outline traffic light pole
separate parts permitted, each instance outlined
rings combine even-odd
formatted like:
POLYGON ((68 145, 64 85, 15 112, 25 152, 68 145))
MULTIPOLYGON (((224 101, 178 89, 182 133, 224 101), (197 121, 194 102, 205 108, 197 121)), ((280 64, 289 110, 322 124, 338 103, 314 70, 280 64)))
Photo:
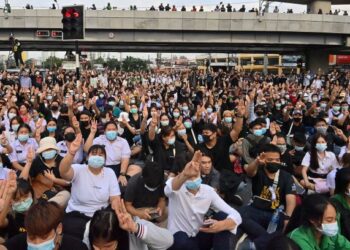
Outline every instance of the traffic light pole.
POLYGON ((76 40, 75 43, 75 47, 76 53, 75 57, 76 69, 76 76, 78 80, 80 78, 79 65, 79 47, 78 40, 76 40))

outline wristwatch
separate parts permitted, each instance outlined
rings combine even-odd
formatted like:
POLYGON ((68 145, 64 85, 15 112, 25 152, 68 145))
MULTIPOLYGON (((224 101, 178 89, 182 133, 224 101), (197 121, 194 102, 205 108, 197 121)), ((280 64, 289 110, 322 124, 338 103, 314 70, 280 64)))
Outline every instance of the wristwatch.
POLYGON ((121 172, 120 175, 121 176, 122 176, 126 177, 126 173, 121 172))

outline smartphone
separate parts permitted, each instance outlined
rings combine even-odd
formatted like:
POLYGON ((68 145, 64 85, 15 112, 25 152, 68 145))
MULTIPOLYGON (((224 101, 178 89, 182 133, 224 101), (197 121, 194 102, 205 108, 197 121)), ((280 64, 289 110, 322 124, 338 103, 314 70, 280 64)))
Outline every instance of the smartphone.
POLYGON ((215 222, 209 219, 207 221, 206 219, 203 223, 202 227, 208 228, 209 227, 215 222))
POLYGON ((155 211, 151 212, 148 214, 150 215, 152 220, 156 219, 160 217, 159 213, 155 211))

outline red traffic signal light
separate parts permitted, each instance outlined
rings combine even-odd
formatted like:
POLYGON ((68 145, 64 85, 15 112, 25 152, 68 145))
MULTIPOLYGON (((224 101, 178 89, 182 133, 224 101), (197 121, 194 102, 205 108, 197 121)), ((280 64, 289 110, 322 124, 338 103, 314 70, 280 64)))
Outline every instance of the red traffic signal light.
POLYGON ((84 6, 82 5, 76 5, 72 6, 67 6, 62 8, 63 38, 64 39, 84 39, 85 32, 84 25, 84 6))

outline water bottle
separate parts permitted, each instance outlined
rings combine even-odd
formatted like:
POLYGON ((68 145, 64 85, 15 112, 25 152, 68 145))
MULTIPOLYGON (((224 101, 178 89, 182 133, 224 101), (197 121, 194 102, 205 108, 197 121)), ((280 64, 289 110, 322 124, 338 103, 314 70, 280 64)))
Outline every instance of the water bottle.
POLYGON ((280 220, 280 216, 284 209, 284 206, 282 205, 278 207, 273 214, 273 215, 268 226, 267 231, 270 234, 275 232, 278 226, 280 220))

